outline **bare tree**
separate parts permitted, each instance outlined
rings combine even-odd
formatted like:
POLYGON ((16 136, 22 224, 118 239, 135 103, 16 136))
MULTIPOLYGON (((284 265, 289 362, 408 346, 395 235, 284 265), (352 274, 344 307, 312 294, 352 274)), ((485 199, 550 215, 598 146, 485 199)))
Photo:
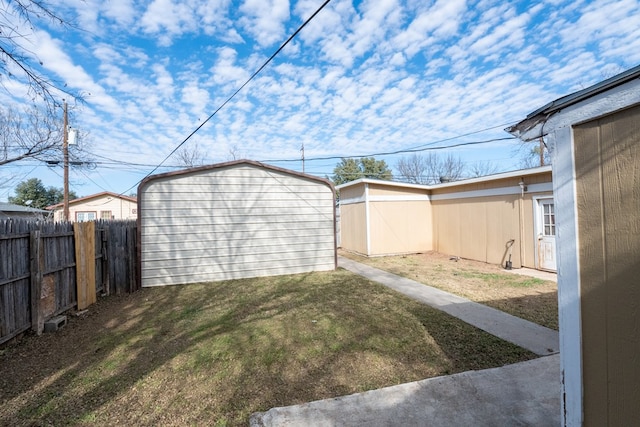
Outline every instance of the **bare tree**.
POLYGON ((538 140, 530 142, 525 142, 521 143, 519 148, 520 160, 520 164, 522 168, 532 168, 551 164, 551 159, 546 144, 542 143, 538 140))
POLYGON ((63 132, 61 120, 53 115, 50 110, 43 110, 33 107, 21 113, 13 109, 0 107, 0 166, 10 163, 30 158, 48 162, 54 162, 62 158, 62 146, 63 132))
POLYGON ((401 158, 396 164, 396 168, 398 171, 401 178, 405 181, 418 184, 426 184, 430 181, 427 176, 427 171, 429 168, 426 158, 414 153, 412 154, 401 158))
POLYGON ((449 154, 439 163, 438 174, 438 179, 440 182, 449 181, 453 181, 461 179, 463 175, 465 167, 464 164, 460 158, 453 155, 454 154, 449 154))
POLYGON ((464 169, 464 164, 459 157, 449 154, 442 159, 437 153, 431 152, 424 156, 415 153, 402 158, 397 162, 396 167, 401 178, 406 181, 411 183, 426 184, 432 184, 445 181, 451 181, 460 179, 463 175, 464 169))
POLYGON ((470 177, 481 177, 494 174, 498 172, 498 168, 496 164, 490 161, 480 161, 474 163, 470 165, 469 169, 469 173, 470 177))
POLYGON ((205 151, 201 151, 197 143, 190 147, 184 146, 176 152, 176 158, 179 163, 183 166, 190 168, 200 166, 205 164, 205 160, 206 156, 204 152, 205 151))
POLYGON ((52 10, 45 2, 37 0, 2 1, 2 10, 0 14, 0 83, 4 80, 15 81, 27 87, 33 101, 37 99, 43 100, 51 107, 58 105, 56 93, 65 93, 71 98, 80 98, 68 90, 66 84, 50 80, 41 70, 43 63, 35 58, 29 47, 29 38, 33 35, 37 22, 44 20, 67 27, 71 26, 69 22, 52 10))
POLYGON ((244 156, 238 146, 234 144, 233 146, 229 148, 229 154, 228 159, 232 161, 234 160, 238 160, 244 157, 244 156))

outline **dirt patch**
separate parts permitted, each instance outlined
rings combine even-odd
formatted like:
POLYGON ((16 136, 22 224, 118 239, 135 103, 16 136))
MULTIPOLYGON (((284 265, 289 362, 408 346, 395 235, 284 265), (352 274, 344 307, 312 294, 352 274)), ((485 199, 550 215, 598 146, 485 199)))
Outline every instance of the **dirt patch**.
POLYGON ((364 257, 341 250, 340 255, 363 263, 446 291, 495 308, 558 331, 557 283, 505 272, 500 266, 452 257, 435 252, 402 256, 376 257, 370 258, 364 257))

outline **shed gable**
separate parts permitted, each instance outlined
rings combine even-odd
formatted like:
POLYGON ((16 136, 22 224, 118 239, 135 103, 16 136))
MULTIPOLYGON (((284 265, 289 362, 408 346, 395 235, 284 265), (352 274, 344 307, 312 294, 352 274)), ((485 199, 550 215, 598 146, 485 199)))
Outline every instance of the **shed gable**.
POLYGON ((336 256, 335 239, 334 193, 330 183, 282 170, 263 166, 252 162, 236 162, 219 167, 201 168, 179 174, 160 176, 143 183, 140 188, 141 272, 142 286, 168 285, 318 271, 334 269, 336 256))

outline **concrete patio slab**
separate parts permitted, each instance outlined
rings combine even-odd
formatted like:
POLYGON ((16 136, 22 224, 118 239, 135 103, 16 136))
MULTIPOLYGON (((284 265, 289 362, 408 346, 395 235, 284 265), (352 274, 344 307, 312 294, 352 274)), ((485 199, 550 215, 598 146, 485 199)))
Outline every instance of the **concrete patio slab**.
POLYGON ((454 375, 428 379, 361 393, 286 407, 274 408, 262 413, 252 414, 250 421, 250 427, 296 427, 300 426, 329 427, 365 426, 372 427, 401 426, 405 427, 420 426, 438 427, 463 426, 548 426, 561 425, 559 355, 554 355, 493 369, 466 372, 454 375))

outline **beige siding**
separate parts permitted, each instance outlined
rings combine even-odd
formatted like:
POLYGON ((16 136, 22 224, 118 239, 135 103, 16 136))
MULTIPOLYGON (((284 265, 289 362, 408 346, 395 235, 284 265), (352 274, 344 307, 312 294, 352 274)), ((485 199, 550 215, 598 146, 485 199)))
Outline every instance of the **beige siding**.
POLYGON ((536 246, 533 196, 549 195, 549 193, 525 193, 525 195, 507 195, 433 201, 433 219, 434 250, 443 253, 494 264, 504 265, 509 255, 508 241, 515 240, 511 249, 513 268, 525 267, 535 268, 535 254, 536 246))
POLYGON ((433 247, 432 242, 431 209, 429 201, 392 201, 370 202, 370 230, 371 242, 369 255, 380 255, 423 252, 430 251, 433 247))
POLYGON ((360 199, 364 198, 365 192, 365 184, 361 184, 348 187, 340 190, 340 200, 356 199, 360 199))
MULTIPOLYGON (((129 200, 109 195, 102 195, 97 197, 84 200, 74 203, 72 200, 69 205, 69 221, 76 221, 80 212, 93 212, 96 220, 102 219, 133 220, 137 219, 137 203, 129 200)), ((62 220, 63 208, 57 208, 54 212, 54 220, 58 221, 62 220)))
POLYGON ((574 127, 575 161, 581 294, 583 375, 584 400, 583 404, 585 425, 629 425, 640 420, 640 364, 638 360, 640 353, 640 233, 640 106, 574 127))
POLYGON ((399 184, 379 182, 357 183, 341 190, 341 204, 343 216, 341 234, 343 248, 371 256, 434 251, 489 263, 504 265, 509 255, 509 241, 513 239, 511 260, 514 268, 527 267, 536 268, 537 241, 534 220, 536 213, 533 197, 551 196, 551 172, 546 170, 522 176, 516 176, 469 183, 454 183, 434 188, 405 186, 399 184), (527 186, 527 191, 522 194, 519 183, 522 179, 527 186))
POLYGON ((341 205, 340 209, 341 213, 341 245, 344 249, 362 254, 368 254, 367 243, 367 237, 366 206, 364 202, 360 203, 341 205))
POLYGON ((218 168, 205 168, 181 174, 169 174, 160 178, 153 178, 141 185, 140 191, 142 262, 142 286, 151 286, 308 272, 335 268, 334 198, 333 190, 329 184, 278 170, 260 167, 255 164, 242 162, 218 168))
POLYGON ((508 257, 508 243, 511 239, 515 240, 512 250, 512 260, 514 268, 520 268, 519 196, 494 196, 468 199, 458 199, 433 202, 434 222, 435 250, 444 253, 495 264, 503 264, 508 257))
POLYGON ((411 196, 409 195, 417 196, 424 196, 428 194, 428 190, 425 189, 387 186, 379 184, 369 184, 369 196, 411 196))

